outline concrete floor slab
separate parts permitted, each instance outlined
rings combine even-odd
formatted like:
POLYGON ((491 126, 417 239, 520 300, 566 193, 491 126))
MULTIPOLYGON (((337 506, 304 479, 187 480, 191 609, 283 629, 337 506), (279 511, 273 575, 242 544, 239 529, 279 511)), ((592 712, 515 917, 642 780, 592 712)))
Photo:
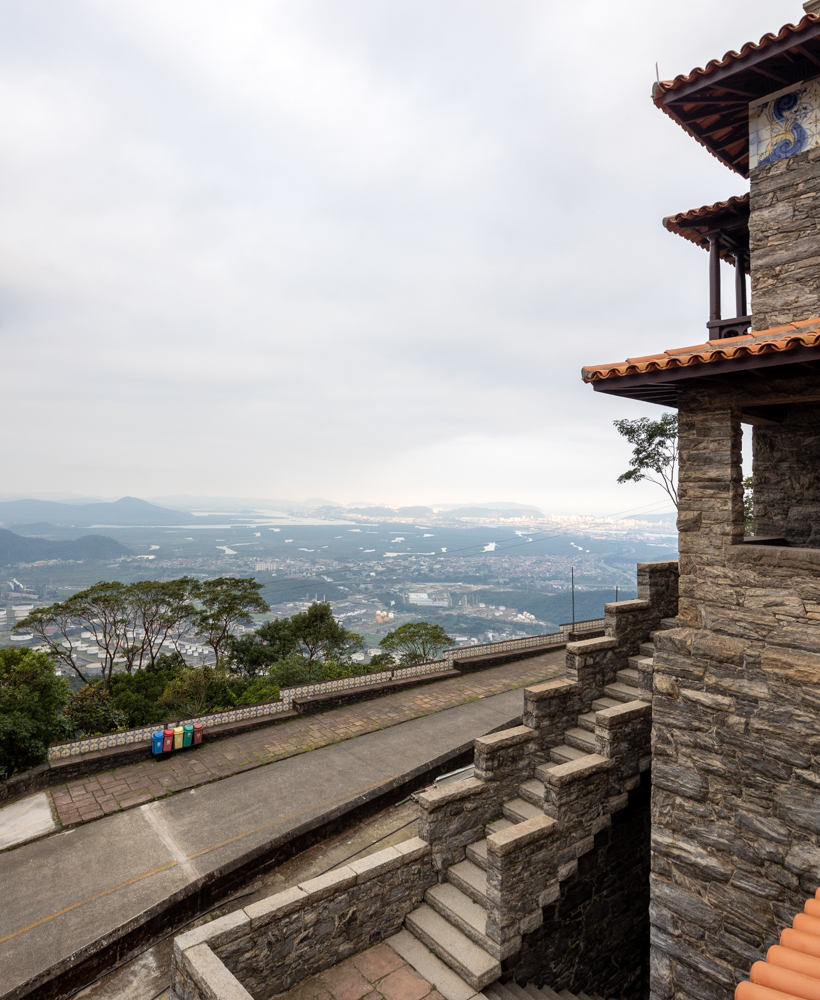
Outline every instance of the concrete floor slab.
POLYGON ((0 809, 0 850, 5 849, 51 832, 56 829, 57 825, 53 817, 47 792, 42 792, 6 806, 0 809))

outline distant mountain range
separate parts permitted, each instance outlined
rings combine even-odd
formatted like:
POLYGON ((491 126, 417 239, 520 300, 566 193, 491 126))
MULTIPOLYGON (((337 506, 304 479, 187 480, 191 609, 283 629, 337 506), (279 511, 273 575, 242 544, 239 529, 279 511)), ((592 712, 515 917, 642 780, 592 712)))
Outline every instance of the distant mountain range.
POLYGON ((0 529, 0 565, 13 565, 48 560, 104 561, 133 554, 130 549, 111 538, 100 535, 88 535, 72 541, 53 541, 41 538, 23 537, 5 529, 0 529))
POLYGON ((337 518, 347 516, 375 519, 384 518, 417 518, 436 519, 445 521, 467 519, 484 519, 495 520, 515 518, 542 518, 545 514, 536 508, 516 507, 511 505, 500 508, 480 506, 458 507, 436 512, 430 507, 416 506, 393 508, 382 506, 345 507, 337 506, 324 506, 313 511, 317 516, 337 518))
POLYGON ((188 512, 164 508, 134 497, 125 497, 114 502, 99 502, 83 504, 31 499, 0 502, 0 523, 10 525, 47 522, 49 524, 64 527, 87 527, 93 525, 142 526, 165 525, 177 525, 194 516, 188 512))

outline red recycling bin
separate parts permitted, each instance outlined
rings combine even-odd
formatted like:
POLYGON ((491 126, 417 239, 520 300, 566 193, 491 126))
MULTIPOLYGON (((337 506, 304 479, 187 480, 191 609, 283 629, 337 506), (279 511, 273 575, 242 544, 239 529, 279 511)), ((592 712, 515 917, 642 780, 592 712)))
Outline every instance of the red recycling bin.
POLYGON ((193 727, 193 745, 202 744, 203 730, 203 723, 195 723, 193 727))
POLYGON ((174 744, 174 729, 163 729, 163 752, 169 752, 173 750, 174 744))

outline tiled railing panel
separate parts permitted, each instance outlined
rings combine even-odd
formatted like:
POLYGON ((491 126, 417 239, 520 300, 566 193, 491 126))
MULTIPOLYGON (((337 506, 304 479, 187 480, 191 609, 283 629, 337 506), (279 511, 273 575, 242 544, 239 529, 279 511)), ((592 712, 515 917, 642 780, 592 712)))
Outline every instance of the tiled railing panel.
MULTIPOLYGON (((556 643, 566 642, 572 625, 561 626, 561 631, 546 635, 539 635, 473 646, 459 647, 445 651, 442 659, 417 665, 310 684, 306 684, 282 689, 280 699, 276 702, 244 707, 183 720, 171 724, 202 723, 205 728, 287 712, 291 710, 294 699, 358 688, 391 681, 432 674, 452 669, 453 660, 496 652, 531 648, 552 640, 556 643)), ((105 749, 147 742, 159 727, 155 725, 96 736, 49 747, 48 760, 57 760, 105 749)), ((603 627, 604 619, 574 624, 577 631, 583 626, 588 629, 603 627)))

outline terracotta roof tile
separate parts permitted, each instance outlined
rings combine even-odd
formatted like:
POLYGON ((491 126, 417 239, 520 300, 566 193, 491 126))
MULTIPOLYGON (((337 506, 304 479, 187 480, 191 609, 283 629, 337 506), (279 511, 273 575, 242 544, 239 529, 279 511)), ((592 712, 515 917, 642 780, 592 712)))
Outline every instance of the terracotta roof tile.
POLYGON ((746 178, 749 174, 749 149, 748 106, 750 101, 817 76, 820 63, 820 14, 806 14, 797 25, 788 23, 776 33, 767 33, 758 43, 748 42, 739 52, 732 50, 723 56, 672 80, 660 81, 653 85, 652 96, 654 103, 719 160, 746 178))
POLYGON ((739 983, 735 992, 735 1000, 818 1000, 820 996, 820 918, 820 888, 813 899, 807 900, 802 914, 797 914, 793 922, 793 928, 787 928, 781 933, 780 944, 769 948, 765 961, 754 962, 751 969, 750 980, 739 983))
MULTIPOLYGON (((684 238, 703 249, 709 250, 708 231, 721 227, 721 223, 730 225, 737 234, 735 238, 748 252, 748 226, 750 194, 746 193, 711 205, 687 211, 663 218, 663 225, 667 230, 684 238)), ((731 248, 724 246, 721 250, 721 257, 729 262, 734 264, 734 258, 731 248)))
POLYGON ((792 36, 798 35, 811 25, 820 23, 820 14, 806 14, 797 25, 790 23, 783 26, 777 34, 771 32, 764 35, 758 43, 750 42, 743 45, 740 51, 731 50, 718 60, 711 60, 705 67, 693 69, 689 74, 680 74, 672 81, 662 81, 656 84, 652 94, 657 104, 665 93, 680 88, 683 84, 688 83, 698 78, 707 77, 715 71, 741 62, 751 55, 762 51, 770 47, 776 42, 785 40, 792 36))
POLYGON ((820 317, 772 329, 748 334, 744 336, 711 341, 693 346, 671 349, 659 354, 630 358, 620 362, 586 367, 582 368, 582 377, 585 382, 591 382, 670 369, 709 364, 711 362, 738 359, 756 355, 784 352, 802 347, 820 346, 820 317))

